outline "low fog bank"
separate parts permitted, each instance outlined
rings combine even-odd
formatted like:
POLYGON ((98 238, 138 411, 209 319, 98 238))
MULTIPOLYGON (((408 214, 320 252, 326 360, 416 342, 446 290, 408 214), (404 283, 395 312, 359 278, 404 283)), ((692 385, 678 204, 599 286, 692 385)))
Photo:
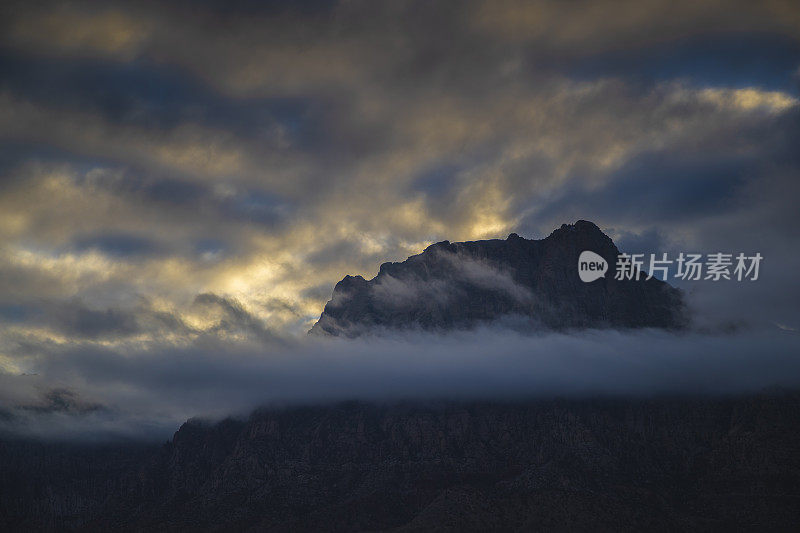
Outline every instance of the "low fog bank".
POLYGON ((551 396, 698 394, 732 394, 758 391, 769 387, 800 388, 800 334, 782 330, 740 332, 732 335, 676 334, 660 331, 591 331, 569 334, 524 335, 510 330, 482 330, 439 335, 420 333, 353 340, 317 338, 281 342, 268 346, 218 342, 211 345, 176 348, 153 348, 110 351, 93 346, 75 346, 31 358, 26 364, 31 370, 24 374, 0 374, 0 429, 3 433, 29 437, 86 440, 167 438, 189 417, 243 416, 262 405, 359 399, 370 400, 419 399, 496 399, 551 396))

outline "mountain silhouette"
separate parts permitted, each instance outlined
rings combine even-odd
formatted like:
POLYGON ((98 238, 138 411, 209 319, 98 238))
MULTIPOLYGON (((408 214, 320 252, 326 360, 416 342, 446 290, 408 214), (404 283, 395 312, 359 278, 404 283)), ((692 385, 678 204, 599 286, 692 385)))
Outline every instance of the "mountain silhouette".
POLYGON ((797 393, 775 392, 732 397, 535 399, 512 401, 446 401, 379 403, 350 402, 338 404, 262 409, 245 419, 230 419, 214 424, 189 420, 165 445, 128 443, 79 444, 0 440, 0 531, 535 531, 733 531, 750 530, 796 531, 800 518, 797 494, 800 478, 800 399, 797 393))
POLYGON ((619 251, 613 241, 592 222, 580 220, 573 224, 564 224, 542 240, 529 240, 512 233, 505 239, 459 242, 441 241, 402 262, 382 264, 378 274, 371 280, 349 275, 336 284, 332 297, 310 333, 352 337, 385 329, 415 329, 441 331, 470 328, 499 321, 517 327, 533 330, 556 330, 586 328, 642 328, 646 327, 678 329, 688 324, 682 293, 659 279, 615 279, 615 268, 619 251), (605 276, 588 283, 581 280, 578 274, 578 259, 583 251, 592 251, 609 263, 605 276))

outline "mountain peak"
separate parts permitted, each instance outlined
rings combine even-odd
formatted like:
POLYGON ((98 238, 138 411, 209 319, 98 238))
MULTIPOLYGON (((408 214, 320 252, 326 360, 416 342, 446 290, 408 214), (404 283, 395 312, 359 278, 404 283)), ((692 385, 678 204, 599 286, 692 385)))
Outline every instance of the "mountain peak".
POLYGON ((679 328, 687 324, 682 296, 678 290, 659 280, 615 280, 613 273, 619 251, 611 239, 590 221, 579 220, 573 224, 564 224, 542 240, 526 239, 513 232, 505 239, 459 242, 442 241, 429 246, 421 253, 400 262, 382 264, 376 277, 368 281, 360 276, 347 276, 336 285, 332 297, 311 332, 335 335, 356 336, 385 329, 416 329, 442 331, 469 328, 499 320, 512 321, 525 329, 618 328, 654 327, 679 328), (578 256, 587 249, 604 258, 610 266, 606 276, 590 283, 581 282, 577 270, 578 256))

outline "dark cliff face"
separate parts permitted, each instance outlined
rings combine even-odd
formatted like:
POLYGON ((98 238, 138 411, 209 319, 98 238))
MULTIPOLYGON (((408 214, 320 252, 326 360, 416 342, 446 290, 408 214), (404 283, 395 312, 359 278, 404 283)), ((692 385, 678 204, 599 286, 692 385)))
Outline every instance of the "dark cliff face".
POLYGON ((573 225, 564 225, 543 240, 529 240, 512 233, 507 239, 452 243, 445 241, 430 246, 423 252, 400 263, 384 263, 375 279, 366 280, 360 276, 347 276, 335 286, 332 297, 311 332, 334 335, 355 336, 382 328, 438 330, 461 329, 499 320, 507 320, 530 329, 613 328, 682 328, 687 322, 681 292, 656 279, 614 280, 618 250, 610 238, 591 222, 579 221, 573 225), (592 251, 606 259, 610 269, 603 278, 585 284, 578 276, 578 258, 584 250, 592 251))
POLYGON ((149 448, 85 449, 0 445, 0 529, 7 531, 53 530, 210 531, 343 531, 720 530, 796 530, 800 520, 796 491, 800 483, 800 400, 796 393, 775 393, 730 398, 537 400, 506 402, 441 402, 382 404, 355 403, 262 410, 245 420, 215 424, 185 423, 166 446, 149 448))

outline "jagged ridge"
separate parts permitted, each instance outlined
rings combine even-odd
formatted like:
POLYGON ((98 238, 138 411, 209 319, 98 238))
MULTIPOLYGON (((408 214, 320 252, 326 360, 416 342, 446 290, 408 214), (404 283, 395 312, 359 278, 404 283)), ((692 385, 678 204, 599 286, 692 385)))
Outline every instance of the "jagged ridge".
POLYGON ((528 240, 513 233, 506 239, 460 242, 443 241, 430 246, 421 253, 399 263, 383 263, 376 278, 366 280, 360 276, 347 276, 335 286, 332 297, 311 332, 334 335, 355 336, 385 328, 437 330, 460 329, 498 320, 514 320, 515 324, 532 329, 600 328, 680 328, 688 324, 681 292, 658 279, 614 280, 614 269, 619 251, 613 241, 592 222, 580 220, 572 225, 565 224, 542 240, 528 240), (605 277, 590 283, 581 282, 577 272, 578 257, 583 250, 591 250, 603 257, 611 267, 605 277))

